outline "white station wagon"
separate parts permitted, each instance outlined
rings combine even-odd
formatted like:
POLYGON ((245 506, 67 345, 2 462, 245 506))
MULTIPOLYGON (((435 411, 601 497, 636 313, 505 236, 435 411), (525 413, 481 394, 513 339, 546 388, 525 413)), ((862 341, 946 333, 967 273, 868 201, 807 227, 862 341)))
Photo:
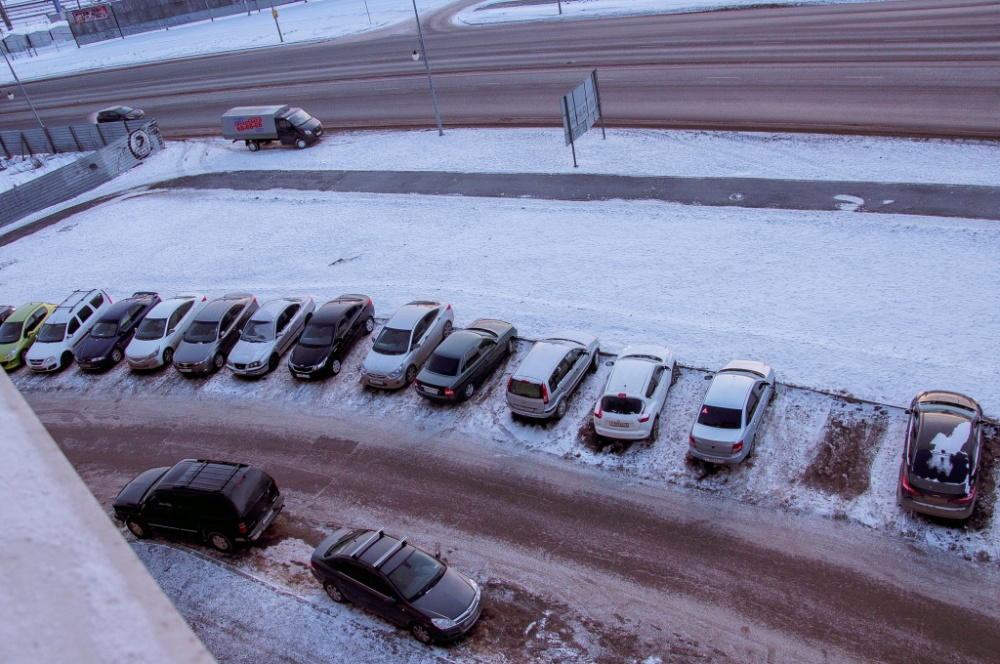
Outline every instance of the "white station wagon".
POLYGON ((181 340, 184 333, 195 317, 207 305, 207 298, 201 294, 184 294, 162 301, 153 308, 140 324, 133 339, 126 348, 125 355, 128 366, 134 370, 148 370, 172 363, 174 353, 181 340))
POLYGON ((74 291, 56 308, 41 327, 35 341, 26 354, 27 366, 34 372, 53 372, 69 366, 74 361, 74 350, 87 336, 90 330, 100 317, 112 304, 112 300, 106 292, 100 289, 84 289, 74 291))
POLYGON ((656 439, 660 414, 672 382, 676 362, 671 352, 667 348, 654 345, 629 345, 621 351, 595 408, 593 418, 595 433, 608 438, 628 440, 656 439))

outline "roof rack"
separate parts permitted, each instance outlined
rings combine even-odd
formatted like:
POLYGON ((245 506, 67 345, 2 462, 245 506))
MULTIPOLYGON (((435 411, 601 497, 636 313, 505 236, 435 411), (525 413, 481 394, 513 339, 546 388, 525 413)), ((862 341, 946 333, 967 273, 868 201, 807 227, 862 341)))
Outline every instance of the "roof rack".
POLYGON ((244 467, 240 464, 231 464, 223 462, 207 461, 200 461, 201 467, 194 468, 187 479, 178 484, 183 487, 215 491, 222 490, 237 473, 244 467))
POLYGON ((381 567, 392 556, 404 547, 406 543, 406 537, 403 537, 374 563, 373 567, 377 569, 381 567))
POLYGON ((72 292, 63 302, 58 305, 57 309, 61 309, 66 308, 71 309, 81 302, 91 293, 96 289, 77 289, 72 292))
POLYGON ((352 559, 356 559, 382 537, 383 533, 383 529, 381 528, 370 535, 367 539, 362 542, 359 546, 351 555, 352 559))

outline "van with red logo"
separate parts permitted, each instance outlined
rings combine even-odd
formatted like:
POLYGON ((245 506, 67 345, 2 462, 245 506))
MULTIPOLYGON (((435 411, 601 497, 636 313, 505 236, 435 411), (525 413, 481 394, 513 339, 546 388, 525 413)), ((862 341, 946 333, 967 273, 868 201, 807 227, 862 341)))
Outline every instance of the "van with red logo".
POLYGON ((276 140, 285 145, 294 145, 298 148, 302 149, 315 142, 323 134, 323 128, 320 122, 300 108, 295 108, 288 105, 276 105, 272 106, 246 106, 229 109, 221 118, 222 136, 235 142, 242 140, 251 151, 256 151, 263 145, 276 140))

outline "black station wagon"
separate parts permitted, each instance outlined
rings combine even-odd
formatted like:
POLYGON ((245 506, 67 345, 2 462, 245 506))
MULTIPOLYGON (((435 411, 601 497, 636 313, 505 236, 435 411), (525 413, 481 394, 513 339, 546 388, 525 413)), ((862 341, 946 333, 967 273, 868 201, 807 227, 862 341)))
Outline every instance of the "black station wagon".
POLYGON ((186 459, 169 468, 164 467, 147 470, 134 479, 122 490, 113 503, 114 513, 137 538, 148 538, 154 531, 177 536, 187 536, 206 541, 221 552, 232 552, 236 544, 256 541, 282 509, 284 500, 275 481, 264 471, 249 465, 229 462, 186 459))

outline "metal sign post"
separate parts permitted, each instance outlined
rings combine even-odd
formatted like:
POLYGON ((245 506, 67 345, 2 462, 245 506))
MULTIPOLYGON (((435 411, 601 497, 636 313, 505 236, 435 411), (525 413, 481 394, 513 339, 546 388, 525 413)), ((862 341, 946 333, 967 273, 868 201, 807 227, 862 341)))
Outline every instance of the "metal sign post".
POLYGON ((603 138, 606 139, 597 78, 596 68, 581 85, 562 97, 562 110, 563 124, 566 144, 571 146, 573 153, 574 167, 578 167, 575 152, 575 141, 592 127, 595 121, 600 118, 603 138))

